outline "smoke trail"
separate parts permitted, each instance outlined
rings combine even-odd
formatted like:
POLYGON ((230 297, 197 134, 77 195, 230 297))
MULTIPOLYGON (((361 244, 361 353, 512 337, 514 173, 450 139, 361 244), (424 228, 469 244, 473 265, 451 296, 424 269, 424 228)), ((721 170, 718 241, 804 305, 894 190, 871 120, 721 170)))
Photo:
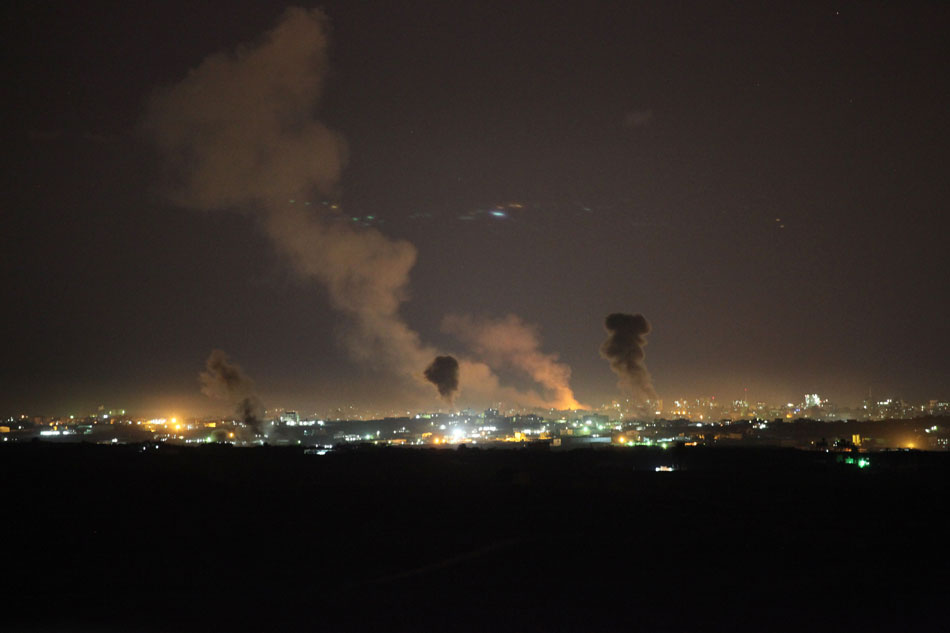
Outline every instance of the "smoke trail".
POLYGON ((600 353, 603 358, 609 361, 611 368, 619 377, 619 386, 628 389, 636 399, 657 400, 657 395, 653 387, 651 378, 644 363, 644 352, 643 348, 646 344, 646 336, 650 331, 650 325, 641 314, 632 315, 620 313, 613 313, 606 317, 605 326, 609 336, 601 346, 600 353))
POLYGON ((237 415, 257 435, 261 434, 260 428, 264 412, 262 404, 256 393, 253 381, 245 374, 240 366, 233 362, 223 350, 214 349, 206 361, 206 370, 200 373, 199 378, 202 385, 201 392, 210 397, 226 401, 236 406, 237 415))
POLYGON ((352 317, 347 343, 356 357, 373 357, 374 361, 415 377, 435 352, 420 345, 418 337, 398 316, 399 305, 405 298, 409 272, 416 260, 416 249, 406 241, 390 239, 374 229, 356 228, 335 213, 319 212, 305 202, 311 195, 333 195, 346 156, 345 144, 341 136, 313 118, 327 70, 326 18, 320 11, 290 8, 282 15, 276 27, 254 43, 233 52, 212 54, 178 83, 155 93, 150 101, 144 127, 161 152, 171 179, 169 196, 180 205, 201 209, 237 209, 254 213, 277 248, 303 276, 314 279, 327 287, 332 305, 352 317))
POLYGON ((554 408, 563 409, 585 408, 576 399, 569 385, 571 373, 569 366, 559 362, 556 354, 546 354, 539 351, 540 342, 537 331, 515 315, 511 314, 501 319, 476 319, 467 315, 448 315, 443 321, 443 329, 453 334, 470 346, 475 353, 485 359, 489 365, 508 365, 524 373, 554 395, 544 403, 554 408))
MULTIPOLYGON (((418 252, 408 241, 389 238, 375 229, 356 227, 337 212, 319 211, 305 201, 317 194, 333 196, 347 155, 343 137, 314 118, 328 66, 326 18, 321 11, 290 7, 260 40, 230 53, 211 54, 178 83, 155 92, 149 103, 143 128, 158 148, 168 171, 171 199, 179 205, 200 209, 230 209, 253 213, 277 250, 287 258, 300 275, 326 286, 332 306, 349 317, 345 343, 354 358, 388 370, 424 386, 422 371, 439 352, 424 344, 398 313, 407 295, 409 276, 418 252)), ((545 402, 537 394, 503 388, 487 365, 462 359, 458 372, 467 395, 490 401, 502 399, 531 406, 545 402)))
POLYGON ((453 356, 437 356, 425 370, 424 373, 425 378, 436 386, 442 398, 451 403, 453 398, 459 387, 459 363, 453 356))

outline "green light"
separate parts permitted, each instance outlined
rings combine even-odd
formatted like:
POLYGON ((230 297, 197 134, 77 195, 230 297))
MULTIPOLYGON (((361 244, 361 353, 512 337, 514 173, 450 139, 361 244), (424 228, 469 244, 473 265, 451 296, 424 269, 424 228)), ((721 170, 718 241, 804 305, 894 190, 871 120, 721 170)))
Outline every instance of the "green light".
POLYGON ((859 461, 858 459, 858 464, 859 468, 865 468, 869 466, 871 462, 867 459, 860 459, 859 461))
POLYGON ((853 458, 850 457, 845 459, 845 463, 848 464, 853 465, 855 462, 854 458, 853 458))

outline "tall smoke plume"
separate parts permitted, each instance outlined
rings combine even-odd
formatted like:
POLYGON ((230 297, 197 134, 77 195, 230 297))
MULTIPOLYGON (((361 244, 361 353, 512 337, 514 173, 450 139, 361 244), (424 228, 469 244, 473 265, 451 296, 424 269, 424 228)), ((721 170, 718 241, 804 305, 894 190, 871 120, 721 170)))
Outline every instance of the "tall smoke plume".
POLYGON ((244 373, 241 367, 232 361, 224 351, 216 349, 211 352, 206 362, 206 370, 200 373, 199 378, 202 385, 201 391, 207 396, 227 402, 235 406, 237 415, 258 436, 261 432, 261 425, 264 413, 263 405, 257 395, 253 381, 244 373))
POLYGON ((436 386, 442 398, 451 403, 459 387, 459 363, 453 356, 437 356, 425 370, 424 373, 425 378, 436 386))
POLYGON ((443 321, 443 328, 470 346, 473 351, 493 366, 502 365, 509 366, 523 373, 550 392, 551 396, 545 402, 557 409, 571 409, 584 408, 576 399, 569 385, 571 373, 569 366, 559 362, 556 354, 547 354, 539 351, 540 341, 537 331, 515 315, 510 314, 500 319, 479 319, 465 315, 448 315, 443 321))
POLYGON ((607 316, 605 322, 608 337, 601 346, 600 353, 603 358, 609 361, 611 368, 619 377, 619 386, 628 390, 638 400, 657 400, 657 395, 652 384, 652 380, 644 362, 644 347, 646 343, 646 336, 651 330, 649 323, 641 314, 632 314, 614 313, 607 316))
MULTIPOLYGON (((326 287, 332 306, 349 317, 345 345, 355 358, 400 375, 420 386, 425 384, 422 371, 439 351, 425 344, 398 314, 418 252, 410 242, 390 238, 372 228, 356 227, 338 212, 318 210, 307 202, 315 195, 334 196, 347 155, 343 137, 314 118, 328 67, 326 17, 318 10, 290 8, 280 18, 277 25, 255 43, 209 56, 178 83, 155 92, 149 103, 143 128, 162 154, 169 178, 169 197, 177 204, 198 209, 232 209, 254 214, 277 250, 286 257, 299 274, 326 287)), ((543 405, 546 399, 499 386, 497 376, 484 363, 462 359, 458 370, 466 395, 483 400, 543 405)))

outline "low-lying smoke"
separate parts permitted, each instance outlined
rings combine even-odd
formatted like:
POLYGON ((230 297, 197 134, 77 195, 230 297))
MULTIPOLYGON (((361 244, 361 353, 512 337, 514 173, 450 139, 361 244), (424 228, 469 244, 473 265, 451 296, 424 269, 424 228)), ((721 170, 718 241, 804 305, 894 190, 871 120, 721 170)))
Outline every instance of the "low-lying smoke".
POLYGON ((539 336, 535 328, 525 323, 515 315, 511 314, 501 319, 478 319, 465 315, 448 315, 443 321, 443 329, 451 333, 464 342, 479 356, 492 366, 502 365, 509 366, 529 376, 537 383, 550 392, 551 397, 544 400, 544 405, 559 409, 575 409, 583 407, 575 398, 569 384, 571 371, 568 366, 558 361, 558 355, 541 353, 539 336))
POLYGON ((202 385, 201 392, 207 396, 227 402, 235 406, 237 415, 257 435, 261 434, 261 425, 264 413, 263 405, 257 395, 253 381, 244 373, 241 367, 232 361, 224 351, 215 348, 206 361, 206 370, 200 373, 199 378, 202 385))
POLYGON ((459 387, 459 363, 453 356, 437 356, 425 370, 424 373, 425 378, 436 386, 441 397, 448 402, 451 403, 459 387))
POLYGON ((600 347, 600 355, 609 362, 611 368, 619 377, 619 386, 626 389, 638 400, 657 400, 657 395, 652 384, 652 380, 644 362, 644 347, 646 343, 646 335, 652 330, 647 320, 640 314, 613 313, 607 316, 604 324, 609 336, 600 347))

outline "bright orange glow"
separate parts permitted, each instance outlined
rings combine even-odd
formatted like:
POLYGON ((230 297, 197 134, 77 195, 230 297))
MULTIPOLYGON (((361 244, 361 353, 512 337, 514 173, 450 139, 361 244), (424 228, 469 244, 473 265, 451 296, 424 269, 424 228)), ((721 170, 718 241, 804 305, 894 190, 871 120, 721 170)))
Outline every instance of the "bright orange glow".
POLYGON ((564 387, 557 390, 558 391, 558 395, 552 406, 553 408, 561 410, 569 410, 574 411, 580 409, 589 409, 591 407, 576 400, 573 395, 572 391, 568 388, 564 387))

